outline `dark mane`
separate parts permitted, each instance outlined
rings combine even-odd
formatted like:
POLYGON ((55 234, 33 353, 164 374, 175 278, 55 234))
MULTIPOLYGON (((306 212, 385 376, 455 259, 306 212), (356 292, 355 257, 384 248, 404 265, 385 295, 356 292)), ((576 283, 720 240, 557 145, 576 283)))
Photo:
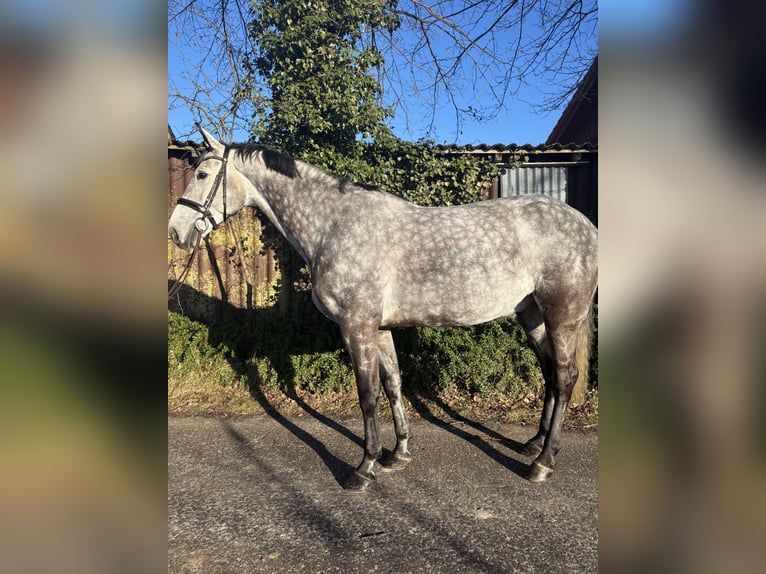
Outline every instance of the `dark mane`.
POLYGON ((229 146, 237 155, 241 160, 250 160, 258 152, 262 152, 262 158, 267 168, 290 178, 295 178, 299 176, 295 160, 291 157, 267 145, 255 143, 236 143, 229 146))

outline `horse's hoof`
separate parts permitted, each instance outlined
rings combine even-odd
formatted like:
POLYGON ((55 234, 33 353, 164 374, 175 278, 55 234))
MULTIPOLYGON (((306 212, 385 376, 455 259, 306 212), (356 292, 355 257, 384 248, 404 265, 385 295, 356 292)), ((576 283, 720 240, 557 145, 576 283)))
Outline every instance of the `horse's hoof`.
POLYGON ((384 471, 395 471, 405 469, 412 461, 412 457, 397 454, 393 452, 388 452, 383 455, 383 457, 378 461, 384 471))
POLYGON ((527 456, 537 456, 543 449, 530 440, 525 443, 520 452, 520 454, 527 456))
POLYGON ((377 480, 374 474, 363 474, 355 470, 350 474, 342 485, 344 489, 353 492, 365 492, 369 487, 372 484, 377 480))
POLYGON ((528 480, 534 483, 540 483, 546 481, 553 474, 553 469, 545 466, 537 462, 533 462, 530 467, 527 477, 528 480))

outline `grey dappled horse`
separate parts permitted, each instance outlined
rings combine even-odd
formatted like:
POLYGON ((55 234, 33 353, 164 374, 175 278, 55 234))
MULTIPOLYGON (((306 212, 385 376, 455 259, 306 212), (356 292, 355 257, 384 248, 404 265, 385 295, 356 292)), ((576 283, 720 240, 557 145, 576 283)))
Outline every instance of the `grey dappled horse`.
POLYGON ((573 387, 579 375, 588 372, 591 303, 597 286, 597 230, 585 216, 562 202, 546 196, 530 195, 441 208, 419 207, 387 192, 361 187, 259 144, 223 145, 203 130, 209 151, 200 158, 193 178, 169 219, 169 236, 180 248, 188 248, 243 207, 259 208, 302 256, 311 272, 313 302, 324 315, 338 324, 353 365, 364 422, 364 460, 343 484, 347 489, 363 491, 375 480, 374 466, 377 461, 386 470, 402 469, 412 461, 408 446, 410 431, 402 400, 399 367, 390 328, 404 326, 474 325, 515 313, 527 333, 540 362, 545 382, 545 399, 538 433, 526 443, 522 453, 536 457, 527 478, 538 483, 551 476, 560 445, 562 424, 573 387), (393 452, 382 459, 377 404, 381 382, 392 408, 397 441, 393 452))

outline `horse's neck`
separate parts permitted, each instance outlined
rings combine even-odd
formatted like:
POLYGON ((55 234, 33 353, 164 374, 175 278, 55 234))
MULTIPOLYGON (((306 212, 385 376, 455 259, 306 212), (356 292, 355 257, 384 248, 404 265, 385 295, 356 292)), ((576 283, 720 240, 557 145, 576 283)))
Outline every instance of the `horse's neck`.
POLYGON ((333 198, 324 196, 331 194, 327 179, 333 177, 305 164, 299 166, 300 177, 289 180, 278 174, 270 173, 261 176, 256 184, 260 190, 265 200, 265 205, 256 205, 288 240, 308 264, 312 263, 321 235, 322 229, 331 216, 333 198))

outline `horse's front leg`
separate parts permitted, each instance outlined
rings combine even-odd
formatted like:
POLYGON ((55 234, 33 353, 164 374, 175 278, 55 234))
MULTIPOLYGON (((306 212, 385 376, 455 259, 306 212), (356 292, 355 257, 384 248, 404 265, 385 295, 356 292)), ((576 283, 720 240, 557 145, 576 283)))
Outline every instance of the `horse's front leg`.
POLYGON ((349 475, 343 485, 346 489, 359 492, 365 491, 376 479, 373 468, 382 451, 380 439, 377 406, 380 385, 377 338, 377 325, 361 326, 350 321, 341 323, 341 333, 351 358, 354 370, 359 399, 364 421, 365 441, 364 454, 361 464, 349 475))

